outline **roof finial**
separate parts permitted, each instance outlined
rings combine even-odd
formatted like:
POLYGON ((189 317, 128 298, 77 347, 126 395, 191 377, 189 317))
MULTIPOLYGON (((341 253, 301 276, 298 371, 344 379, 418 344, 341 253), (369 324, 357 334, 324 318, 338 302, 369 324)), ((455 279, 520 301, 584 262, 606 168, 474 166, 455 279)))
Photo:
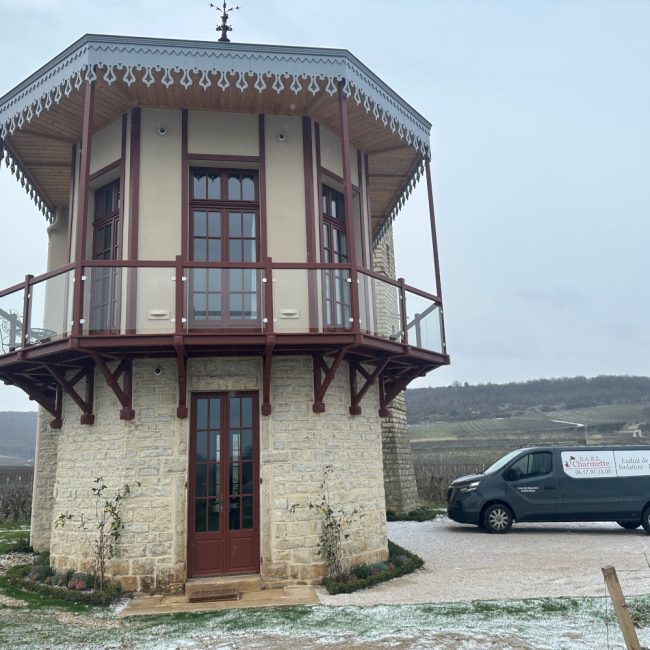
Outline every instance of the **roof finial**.
MULTIPOLYGON (((232 31, 232 27, 227 24, 228 19, 231 12, 235 10, 239 10, 241 8, 239 6, 233 7, 227 7, 225 0, 224 0, 222 9, 221 10, 221 19, 222 23, 221 26, 217 26, 216 31, 221 31, 222 35, 218 42, 230 42, 230 39, 228 39, 227 34, 230 31, 232 31)), ((219 7, 211 3, 210 2, 210 7, 214 8, 218 11, 220 10, 219 7)))

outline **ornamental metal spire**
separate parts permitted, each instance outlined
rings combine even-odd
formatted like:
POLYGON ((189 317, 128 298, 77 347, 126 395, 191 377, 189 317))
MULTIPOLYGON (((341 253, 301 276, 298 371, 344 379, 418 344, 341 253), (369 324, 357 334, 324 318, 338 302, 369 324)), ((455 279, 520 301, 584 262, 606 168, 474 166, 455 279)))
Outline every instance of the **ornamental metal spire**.
MULTIPOLYGON (((221 9, 221 18, 222 23, 221 26, 217 26, 216 31, 221 31, 222 35, 218 42, 225 42, 227 43, 231 41, 227 36, 227 32, 232 31, 232 27, 227 24, 228 19, 231 12, 235 10, 239 10, 241 8, 239 6, 233 7, 227 7, 225 0, 221 9)), ((220 10, 220 8, 210 2, 210 6, 218 11, 220 10)))

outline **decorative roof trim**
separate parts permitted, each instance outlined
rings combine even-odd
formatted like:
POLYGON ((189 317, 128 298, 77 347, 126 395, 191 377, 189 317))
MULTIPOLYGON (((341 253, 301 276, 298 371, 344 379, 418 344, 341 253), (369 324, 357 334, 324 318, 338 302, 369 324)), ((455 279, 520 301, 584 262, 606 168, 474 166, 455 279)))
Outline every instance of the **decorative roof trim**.
POLYGON ((422 158, 415 168, 406 182, 397 198, 387 213, 382 223, 373 237, 373 247, 376 247, 396 218, 415 188, 425 171, 425 158, 422 158))
POLYGON ((0 164, 4 158, 5 165, 16 178, 34 203, 40 212, 45 216, 49 223, 53 222, 55 214, 55 210, 46 200, 36 184, 27 172, 23 168, 19 162, 12 154, 6 144, 0 140, 0 164))
POLYGON ((289 92, 298 93, 305 88, 314 95, 320 92, 335 93, 339 82, 343 82, 343 91, 377 120, 424 156, 428 156, 430 123, 395 93, 380 79, 347 50, 189 41, 111 36, 86 35, 0 99, 0 138, 12 134, 80 87, 84 81, 93 81, 100 75, 109 85, 119 78, 129 86, 137 81, 135 72, 143 72, 141 82, 148 86, 160 83, 166 87, 179 83, 185 88, 197 83, 205 90, 214 84, 224 91, 233 85, 242 92, 251 86, 260 92, 269 88, 278 93, 289 92))

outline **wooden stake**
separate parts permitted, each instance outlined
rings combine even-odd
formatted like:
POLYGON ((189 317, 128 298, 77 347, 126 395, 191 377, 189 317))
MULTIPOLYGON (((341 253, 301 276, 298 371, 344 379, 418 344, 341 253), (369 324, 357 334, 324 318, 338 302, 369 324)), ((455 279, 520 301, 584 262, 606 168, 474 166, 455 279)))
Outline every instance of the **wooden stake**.
POLYGON ((642 650, 636 633, 616 572, 613 566, 602 567, 602 571, 607 588, 610 595, 618 621, 621 630, 628 650, 642 650))

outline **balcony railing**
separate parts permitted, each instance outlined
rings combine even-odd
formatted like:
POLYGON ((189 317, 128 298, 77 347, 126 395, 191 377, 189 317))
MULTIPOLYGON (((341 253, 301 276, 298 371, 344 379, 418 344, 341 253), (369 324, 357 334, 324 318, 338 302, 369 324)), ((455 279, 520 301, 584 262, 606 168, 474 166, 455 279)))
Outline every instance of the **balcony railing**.
POLYGON ((174 261, 85 261, 83 266, 69 265, 37 277, 27 276, 24 282, 0 291, 0 317, 1 355, 75 336, 114 336, 225 333, 279 335, 352 332, 446 355, 441 300, 436 296, 363 268, 353 269, 345 264, 311 264, 266 262, 245 264, 192 262, 178 258, 174 261), (357 291, 352 291, 352 277, 356 277, 357 291), (353 299, 358 300, 358 309, 353 309, 353 299), (358 323, 354 322, 354 313, 359 313, 358 323))

